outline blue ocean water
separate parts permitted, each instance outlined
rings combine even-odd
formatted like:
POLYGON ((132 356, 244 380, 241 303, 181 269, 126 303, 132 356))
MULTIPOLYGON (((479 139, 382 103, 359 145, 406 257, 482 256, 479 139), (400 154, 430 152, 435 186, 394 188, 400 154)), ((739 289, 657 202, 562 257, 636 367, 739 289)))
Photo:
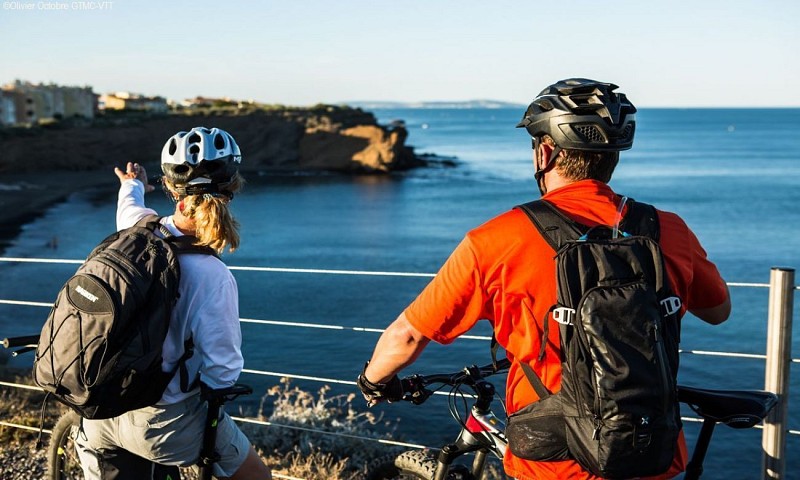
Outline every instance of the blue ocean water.
MULTIPOLYGON (((524 131, 513 128, 522 113, 521 109, 392 109, 374 111, 382 123, 403 118, 410 132, 408 142, 420 151, 458 158, 458 168, 430 168, 386 177, 302 176, 250 176, 247 190, 234 201, 234 210, 242 225, 242 248, 224 258, 229 265, 434 273, 468 230, 520 203, 538 197, 530 156, 530 141, 524 131)), ((771 266, 800 267, 800 109, 641 109, 635 148, 624 153, 611 184, 616 191, 680 214, 693 229, 727 281, 767 283, 771 266)), ((240 287, 241 317, 246 318, 377 328, 388 325, 430 280, 424 277, 334 275, 234 271, 240 287)), ((378 334, 348 330, 317 330, 243 323, 246 368, 353 381, 371 352, 378 334)), ((25 227, 4 256, 80 259, 114 227, 116 177, 109 171, 109 188, 77 193, 25 227), (57 251, 46 247, 52 237, 59 238, 57 251)), ((766 339, 767 289, 731 287, 734 315, 722 326, 710 327, 688 315, 684 321, 682 347, 686 349, 764 354, 766 339)), ((706 478, 758 478, 761 458, 760 430, 736 431, 719 427, 708 455, 706 478)), ((759 360, 683 355, 680 382, 717 388, 763 388, 764 362, 759 360)), ((77 266, 0 262, 0 298, 48 303, 77 266)), ((457 430, 441 398, 434 398, 424 406, 392 405, 377 407, 389 419, 400 418, 397 435, 405 440, 436 446, 451 440, 457 430)), ((464 339, 446 347, 431 345, 409 372, 446 371, 489 360, 487 342, 464 339)), ((48 310, 44 308, 0 304, 0 336, 37 332, 48 310)), ((789 477, 798 479, 800 436, 788 437, 789 477)), ((263 390, 277 379, 246 374, 241 380, 263 390)), ((172 207, 163 195, 150 194, 148 204, 167 214, 172 207)), ((790 428, 800 431, 800 408, 792 401, 790 428)), ((800 335, 795 327, 792 356, 800 358, 800 335)), ((697 424, 685 425, 690 446, 698 431, 697 424)), ((334 386, 334 392, 353 392, 352 386, 334 386)), ((795 381, 791 397, 798 399, 800 382, 795 381)), ((319 383, 295 381, 313 391, 319 383)), ((488 335, 487 325, 480 325, 474 333, 488 335)), ((791 373, 800 379, 797 363, 791 373)))

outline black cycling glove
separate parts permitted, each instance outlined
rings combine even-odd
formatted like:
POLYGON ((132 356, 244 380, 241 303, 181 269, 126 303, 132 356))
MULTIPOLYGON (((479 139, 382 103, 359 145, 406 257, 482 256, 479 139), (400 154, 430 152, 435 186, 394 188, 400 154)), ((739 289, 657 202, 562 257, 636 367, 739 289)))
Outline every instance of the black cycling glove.
POLYGON ((368 406, 372 406, 383 401, 393 402, 402 400, 404 392, 401 380, 395 375, 388 381, 384 383, 373 383, 367 379, 364 373, 369 362, 367 362, 362 372, 357 379, 357 385, 361 391, 367 402, 368 406))

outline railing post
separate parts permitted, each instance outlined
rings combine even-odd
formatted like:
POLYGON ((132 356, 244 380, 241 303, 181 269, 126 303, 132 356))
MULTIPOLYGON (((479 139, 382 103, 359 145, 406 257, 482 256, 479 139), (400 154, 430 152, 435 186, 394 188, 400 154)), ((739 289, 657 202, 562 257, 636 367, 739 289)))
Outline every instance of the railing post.
POLYGON ((779 402, 765 420, 762 438, 763 457, 762 466, 762 479, 781 480, 785 479, 785 449, 787 430, 792 330, 792 320, 795 283, 795 269, 772 267, 770 278, 766 360, 765 389, 778 395, 779 402))

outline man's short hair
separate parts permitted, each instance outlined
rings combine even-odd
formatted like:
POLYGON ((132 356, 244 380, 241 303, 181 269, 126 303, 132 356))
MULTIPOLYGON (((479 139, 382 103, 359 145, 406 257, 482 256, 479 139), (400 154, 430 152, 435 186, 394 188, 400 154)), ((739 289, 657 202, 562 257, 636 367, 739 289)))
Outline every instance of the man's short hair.
MULTIPOLYGON (((619 159, 619 152, 593 152, 589 151, 564 149, 562 154, 556 159, 554 168, 564 177, 573 181, 578 181, 588 179, 597 180, 607 184, 611 178, 619 159)), ((541 140, 551 146, 555 145, 551 137, 545 135, 541 140)))

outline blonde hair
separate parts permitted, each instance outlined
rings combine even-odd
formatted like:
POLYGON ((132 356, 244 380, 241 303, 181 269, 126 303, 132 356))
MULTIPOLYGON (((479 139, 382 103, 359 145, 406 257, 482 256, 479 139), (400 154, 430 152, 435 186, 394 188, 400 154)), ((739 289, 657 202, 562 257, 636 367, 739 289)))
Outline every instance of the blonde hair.
MULTIPOLYGON (((230 199, 225 196, 216 196, 210 194, 188 195, 182 199, 183 205, 182 214, 195 222, 195 235, 198 239, 197 244, 210 247, 221 254, 227 247, 230 252, 234 252, 239 247, 240 237, 238 232, 239 224, 232 215, 229 205, 230 199)), ((222 192, 233 194, 241 190, 245 183, 244 178, 237 172, 228 183, 220 186, 222 192)), ((168 179, 164 177, 164 183, 171 192, 175 191, 174 184, 168 179)))

